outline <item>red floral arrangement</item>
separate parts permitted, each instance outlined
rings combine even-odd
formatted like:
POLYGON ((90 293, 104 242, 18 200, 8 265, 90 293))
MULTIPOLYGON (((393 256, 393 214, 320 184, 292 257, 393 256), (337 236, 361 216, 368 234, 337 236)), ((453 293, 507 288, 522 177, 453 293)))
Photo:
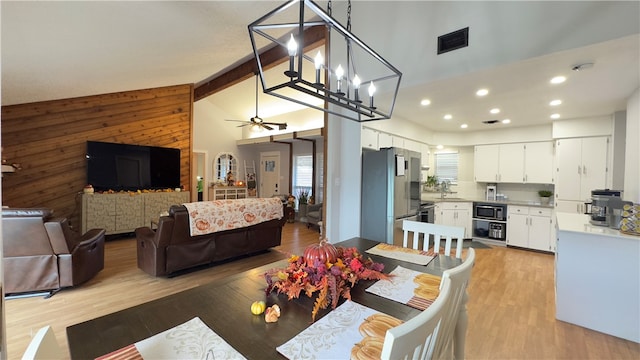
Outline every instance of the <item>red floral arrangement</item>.
POLYGON ((324 240, 319 244, 312 245, 307 248, 303 257, 294 255, 290 257, 286 268, 272 269, 265 273, 265 278, 268 286, 265 290, 267 294, 275 290, 278 294, 283 293, 287 294, 289 300, 299 297, 303 290, 307 297, 312 297, 314 293, 318 292, 312 312, 312 321, 314 321, 319 310, 328 308, 329 303, 335 309, 341 297, 351 300, 350 289, 360 280, 369 280, 388 279, 390 275, 382 273, 385 265, 373 262, 370 258, 366 259, 354 248, 335 247, 324 240))

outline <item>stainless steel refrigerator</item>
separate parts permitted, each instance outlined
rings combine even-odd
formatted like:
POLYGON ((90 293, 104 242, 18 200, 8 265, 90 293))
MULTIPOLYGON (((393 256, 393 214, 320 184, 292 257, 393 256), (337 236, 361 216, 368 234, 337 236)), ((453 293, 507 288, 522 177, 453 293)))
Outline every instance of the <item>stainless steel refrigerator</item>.
POLYGON ((420 177, 421 153, 398 148, 384 148, 377 151, 363 151, 362 168, 361 221, 361 237, 391 244, 402 245, 402 220, 416 220, 420 204, 420 177))

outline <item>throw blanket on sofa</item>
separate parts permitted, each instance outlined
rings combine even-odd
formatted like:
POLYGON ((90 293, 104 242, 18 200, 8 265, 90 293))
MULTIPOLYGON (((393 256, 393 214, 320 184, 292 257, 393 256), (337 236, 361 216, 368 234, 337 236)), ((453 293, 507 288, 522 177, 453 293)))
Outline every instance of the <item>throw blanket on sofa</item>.
POLYGON ((279 219, 283 217, 283 206, 280 198, 253 198, 249 199, 221 200, 187 203, 183 204, 189 213, 190 231, 191 236, 203 235, 220 231, 235 229, 249 226, 275 219, 279 219))

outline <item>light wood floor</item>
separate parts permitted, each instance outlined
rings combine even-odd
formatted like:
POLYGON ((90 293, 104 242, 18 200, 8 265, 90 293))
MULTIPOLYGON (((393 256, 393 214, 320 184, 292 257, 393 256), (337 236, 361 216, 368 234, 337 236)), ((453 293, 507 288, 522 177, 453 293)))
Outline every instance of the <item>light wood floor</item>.
MULTIPOLYGON (((520 250, 495 247, 491 249, 477 249, 476 263, 469 288, 469 324, 465 356, 469 359, 640 359, 640 345, 555 320, 554 289, 554 259, 552 255, 520 250)), ((19 359, 26 348, 33 334, 41 327, 48 324, 52 326, 62 347, 67 350, 66 327, 81 322, 206 283, 231 274, 265 264, 285 257, 284 253, 301 254, 307 245, 318 240, 318 233, 299 223, 287 223, 284 229, 283 244, 275 251, 227 263, 170 279, 150 277, 136 267, 135 239, 110 240, 106 245, 105 269, 91 281, 77 288, 62 291, 49 299, 38 297, 9 300, 5 302, 6 332, 9 359, 19 359)))

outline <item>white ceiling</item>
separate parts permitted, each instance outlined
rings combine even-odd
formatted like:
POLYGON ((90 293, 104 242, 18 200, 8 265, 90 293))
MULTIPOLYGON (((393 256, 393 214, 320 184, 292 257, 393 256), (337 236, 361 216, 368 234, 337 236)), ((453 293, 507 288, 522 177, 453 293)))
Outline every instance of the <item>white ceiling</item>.
MULTIPOLYGON (((526 126, 550 123, 549 114, 556 112, 566 119, 607 115, 626 108, 626 99, 640 84, 640 1, 613 2, 483 1, 462 2, 454 1, 353 1, 352 32, 404 73, 393 117, 414 121, 434 131, 449 132, 483 130, 503 126, 526 126), (469 47, 436 56, 437 36, 469 26, 469 47), (511 125, 483 125, 482 120, 511 118, 511 125), (563 85, 551 86, 548 81, 554 75, 565 75, 568 79, 563 85), (594 62, 593 68, 580 72, 571 71, 572 66, 585 62, 594 62), (491 94, 481 99, 474 92, 481 87, 489 88, 491 94), (564 103, 555 109, 550 108, 549 101, 558 98, 564 103), (426 97, 433 103, 427 107, 420 106, 419 101, 426 97), (492 115, 487 111, 495 106, 501 108, 501 114, 492 115), (449 122, 441 118, 446 112, 454 116, 449 122), (470 125, 465 131, 458 128, 462 122, 470 125)), ((38 2, 1 1, 2 104, 7 105, 187 83, 200 83, 250 58, 251 50, 247 25, 284 2, 274 1, 38 2)), ((225 113, 219 117, 246 119, 255 114, 254 81, 249 80, 206 98, 225 113)), ((278 121, 278 116, 268 118, 269 107, 283 107, 280 99, 260 94, 260 114, 267 121, 278 121)), ((333 16, 346 24, 346 1, 333 1, 333 16)), ((326 9, 326 1, 319 1, 320 5, 326 9)))

